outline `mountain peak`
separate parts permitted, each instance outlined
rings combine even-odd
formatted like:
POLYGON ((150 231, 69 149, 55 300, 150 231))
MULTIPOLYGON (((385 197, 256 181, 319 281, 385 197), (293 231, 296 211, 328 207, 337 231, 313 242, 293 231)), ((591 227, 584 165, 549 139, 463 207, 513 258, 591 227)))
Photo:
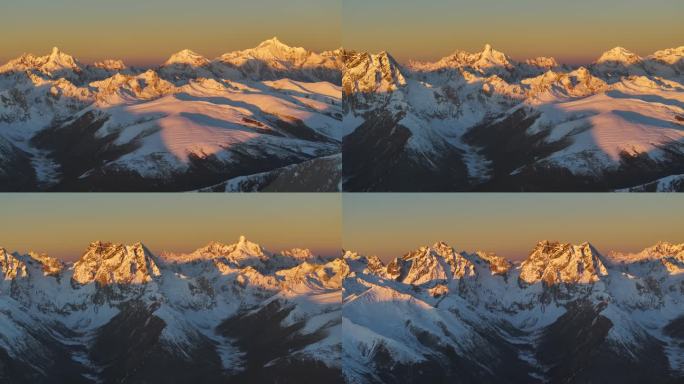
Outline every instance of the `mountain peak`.
POLYGON ((122 60, 114 59, 107 59, 93 63, 94 67, 112 71, 120 71, 126 69, 126 65, 125 64, 122 60))
POLYGON ((622 47, 618 46, 605 52, 601 55, 597 61, 597 63, 611 62, 615 62, 629 64, 635 63, 641 61, 641 57, 630 51, 622 47))
POLYGON ((0 271, 2 279, 7 280, 13 280, 18 277, 23 277, 27 276, 27 268, 25 263, 13 254, 9 252, 4 248, 0 247, 0 271))
POLYGON ((649 58, 654 59, 669 65, 676 65, 684 56, 684 46, 678 46, 680 47, 666 49, 657 51, 652 54, 649 58))
POLYGON ((429 62, 423 63, 417 62, 413 62, 409 65, 415 69, 423 71, 432 71, 447 68, 464 68, 474 70, 481 73, 488 74, 502 74, 512 67, 510 60, 504 53, 494 49, 491 44, 487 43, 480 52, 471 53, 460 50, 456 50, 451 54, 433 63, 429 62))
POLYGON ((235 244, 235 251, 238 251, 242 253, 251 255, 256 256, 263 256, 264 254, 262 247, 258 244, 250 241, 244 235, 240 235, 238 239, 238 243, 235 244))
POLYGON ((475 254, 478 258, 486 262, 489 266, 491 273, 495 275, 503 275, 507 274, 512 267, 512 263, 506 259, 491 252, 480 251, 476 251, 475 254))
POLYGON ((240 268, 250 266, 260 266, 262 261, 268 258, 263 248, 259 245, 248 240, 245 235, 240 235, 237 243, 230 244, 214 241, 209 242, 207 245, 196 250, 189 254, 171 255, 166 256, 175 262, 188 262, 196 260, 202 260, 225 259, 240 268))
POLYGON ((56 258, 52 257, 45 253, 29 252, 28 256, 31 260, 36 262, 40 264, 42 268, 44 275, 49 276, 55 276, 61 273, 65 266, 64 262, 56 258))
POLYGON ((387 271, 388 275, 395 275, 402 278, 402 282, 415 285, 419 285, 427 283, 432 284, 474 275, 474 265, 445 242, 439 241, 430 246, 423 246, 416 250, 408 253, 401 258, 391 263, 387 267, 387 271), (405 271, 405 274, 401 273, 401 269, 405 271))
POLYGON ((41 65, 41 70, 51 73, 68 70, 79 72, 80 68, 75 59, 70 55, 63 52, 57 47, 53 47, 49 56, 42 58, 46 61, 41 65))
POLYGON ((346 51, 343 57, 344 65, 346 69, 343 73, 343 87, 348 94, 361 93, 390 93, 396 90, 400 87, 406 85, 406 80, 401 70, 399 65, 391 55, 384 51, 374 54, 366 52, 360 52, 346 51))
POLYGON ((118 284, 143 284, 151 281, 161 273, 153 257, 142 243, 138 242, 128 246, 121 244, 99 241, 95 241, 90 244, 83 255, 73 266, 74 271, 73 280, 81 284, 96 282, 101 285, 118 284))
POLYGON ((191 50, 187 49, 184 49, 171 55, 164 65, 182 64, 189 65, 194 67, 198 67, 203 66, 209 63, 209 60, 203 56, 191 50))
POLYGON ((275 36, 271 38, 263 41, 258 45, 258 47, 277 46, 288 46, 282 42, 275 36))
POLYGON ((607 275, 607 270, 598 251, 589 242, 584 242, 579 245, 575 245, 553 241, 544 240, 539 242, 521 266, 520 280, 529 284, 543 282, 548 286, 560 283, 571 283, 588 284, 596 282, 603 276, 607 275))
POLYGON ((536 67, 541 68, 549 69, 558 67, 559 65, 555 58, 553 57, 539 56, 539 57, 528 59, 524 62, 528 65, 536 67))
POLYGON ((611 255, 615 262, 630 263, 647 260, 662 260, 671 257, 677 259, 684 263, 684 243, 677 244, 665 241, 661 241, 651 246, 646 248, 638 253, 634 254, 615 253, 611 255))
POLYGON ((243 51, 256 58, 267 60, 273 59, 282 60, 302 60, 310 54, 306 49, 299 47, 292 47, 280 41, 276 36, 260 43, 256 48, 250 49, 243 51))
POLYGON ((289 257, 298 260, 312 260, 317 257, 312 253, 310 249, 306 248, 292 248, 292 249, 280 251, 281 255, 289 257))
POLYGON ((474 63, 476 67, 485 68, 496 66, 506 67, 511 65, 508 58, 504 53, 496 50, 489 44, 485 44, 483 50, 480 54, 479 59, 474 63))

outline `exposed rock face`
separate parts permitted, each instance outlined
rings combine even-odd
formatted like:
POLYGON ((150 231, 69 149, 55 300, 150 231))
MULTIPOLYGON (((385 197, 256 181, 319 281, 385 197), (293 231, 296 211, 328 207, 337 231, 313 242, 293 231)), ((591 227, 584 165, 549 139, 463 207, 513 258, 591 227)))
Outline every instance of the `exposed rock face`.
POLYGON ((487 263, 491 269, 491 274, 506 275, 510 271, 514 264, 504 258, 497 255, 493 253, 487 252, 479 251, 475 254, 487 263))
POLYGON ((65 264, 60 260, 43 253, 30 252, 28 255, 30 259, 38 263, 42 268, 44 275, 49 276, 58 276, 62 273, 65 268, 65 264))
POLYGON ((607 270, 600 258, 598 253, 588 242, 577 246, 555 242, 539 242, 528 258, 521 265, 520 280, 526 283, 531 284, 542 281, 549 286, 562 283, 579 284, 587 284, 599 281, 600 277, 608 274, 607 270))
POLYGON ((4 248, 0 248, 0 269, 2 272, 4 280, 13 280, 17 278, 27 277, 27 271, 25 263, 17 258, 16 256, 7 252, 4 248))
POLYGON ((120 284, 141 284, 148 283, 160 275, 160 271, 152 256, 140 242, 130 246, 97 241, 92 243, 83 255, 74 265, 73 280, 80 284, 85 284, 96 282, 101 285, 120 284))

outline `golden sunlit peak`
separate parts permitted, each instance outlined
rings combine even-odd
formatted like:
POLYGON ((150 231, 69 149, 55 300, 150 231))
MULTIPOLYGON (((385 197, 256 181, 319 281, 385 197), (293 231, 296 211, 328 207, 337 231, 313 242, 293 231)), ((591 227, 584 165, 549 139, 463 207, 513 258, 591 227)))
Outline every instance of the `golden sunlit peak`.
POLYGON ((59 49, 58 47, 54 46, 51 50, 49 57, 52 60, 57 60, 61 58, 72 59, 72 57, 68 54, 59 49))
POLYGON ((275 36, 271 38, 266 40, 265 40, 259 44, 260 46, 267 45, 273 45, 284 44, 275 36))
POLYGON ((203 56, 189 49, 184 49, 171 55, 164 65, 181 64, 186 64, 194 66, 199 66, 207 64, 209 60, 203 56))
POLYGON ((606 61, 623 62, 632 63, 636 62, 641 61, 641 57, 634 53, 620 46, 617 46, 605 52, 601 55, 597 61, 597 63, 608 62, 606 61))
POLYGON ((300 47, 293 47, 289 45, 284 43, 276 37, 272 37, 272 38, 265 40, 258 45, 257 48, 262 48, 267 49, 272 52, 275 48, 275 51, 283 51, 300 50, 304 49, 300 47))

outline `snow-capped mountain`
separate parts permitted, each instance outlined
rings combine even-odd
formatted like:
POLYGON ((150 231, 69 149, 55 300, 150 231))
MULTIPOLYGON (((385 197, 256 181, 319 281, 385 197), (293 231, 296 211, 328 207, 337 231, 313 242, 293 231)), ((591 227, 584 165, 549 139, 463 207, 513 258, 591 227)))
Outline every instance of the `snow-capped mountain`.
POLYGON ((377 55, 346 51, 343 76, 344 108, 343 169, 344 191, 523 191, 528 190, 560 191, 628 189, 684 172, 684 134, 681 128, 684 116, 684 47, 659 51, 647 57, 641 57, 619 46, 606 52, 590 65, 576 68, 558 64, 554 58, 542 57, 518 62, 487 44, 481 52, 471 53, 458 51, 433 63, 410 62, 402 66, 385 51, 377 55))
MULTIPOLYGON (((106 60, 88 66, 56 48, 47 56, 24 55, 0 67, 0 183, 2 190, 74 190, 117 191, 194 190, 209 187, 233 178, 257 174, 340 153, 342 108, 341 93, 341 50, 318 53, 288 46, 273 38, 252 49, 228 53, 212 60, 190 50, 184 50, 174 54, 158 68, 129 68, 121 60, 106 60)), ((329 186, 310 185, 309 190, 323 189, 329 186)))
POLYGON ((613 253, 606 257, 588 243, 577 245, 543 241, 537 244, 526 259, 519 263, 511 263, 491 253, 458 252, 444 243, 422 247, 386 264, 375 257, 365 257, 348 250, 343 257, 351 269, 344 282, 342 321, 344 376, 349 383, 410 383, 420 381, 472 383, 595 383, 614 382, 637 383, 675 383, 684 380, 684 333, 684 244, 660 243, 637 254, 613 253))
POLYGON ((309 51, 301 47, 290 47, 274 37, 261 43, 255 48, 224 54, 215 61, 221 72, 221 66, 237 70, 244 75, 255 79, 266 80, 274 80, 284 77, 307 82, 324 80, 339 85, 341 77, 342 59, 340 50, 322 52, 320 54, 309 51))
POLYGON ((273 253, 241 237, 236 244, 211 243, 189 254, 155 255, 140 243, 125 245, 97 241, 90 244, 79 260, 73 263, 63 263, 44 254, 19 254, 0 249, 0 368, 0 381, 16 383, 112 383, 117 382, 156 383, 201 381, 211 383, 296 383, 341 382, 341 283, 348 270, 342 259, 324 259, 305 249, 296 249, 273 253))

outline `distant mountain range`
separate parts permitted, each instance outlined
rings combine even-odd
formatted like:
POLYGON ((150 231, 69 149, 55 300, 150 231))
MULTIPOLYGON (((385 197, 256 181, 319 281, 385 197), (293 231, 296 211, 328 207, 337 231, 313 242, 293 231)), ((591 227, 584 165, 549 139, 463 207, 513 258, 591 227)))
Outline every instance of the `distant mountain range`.
POLYGON ((273 37, 254 48, 228 53, 211 60, 187 49, 174 54, 161 66, 150 69, 130 67, 115 59, 86 65, 56 48, 47 56, 24 55, 0 67, 0 190, 11 191, 469 191, 681 191, 684 184, 684 47, 662 50, 644 58, 619 47, 607 51, 588 67, 570 67, 545 56, 518 62, 487 44, 480 53, 457 52, 434 62, 410 62, 402 66, 386 52, 375 54, 340 49, 318 53, 288 46, 273 37))
POLYGON ((386 264, 376 257, 366 257, 347 250, 344 259, 350 268, 345 280, 342 315, 343 371, 347 383, 414 383, 419 382, 496 383, 681 383, 684 379, 684 244, 659 243, 636 254, 602 254, 588 243, 576 245, 542 240, 524 261, 515 264, 494 254, 485 252, 459 252, 444 242, 422 247, 386 264))
POLYGON ((342 383, 341 364, 341 285, 347 266, 341 258, 330 260, 314 255, 304 248, 272 253, 242 237, 234 244, 211 243, 189 254, 153 255, 143 244, 124 245, 97 241, 90 244, 78 261, 67 264, 44 254, 19 254, 0 249, 0 383, 270 383, 342 383))
POLYGON ((120 60, 107 60, 87 65, 55 48, 46 56, 23 55, 0 67, 0 191, 173 191, 206 189, 219 184, 241 185, 229 180, 305 164, 295 176, 272 187, 266 182, 249 184, 250 190, 335 191, 339 186, 341 165, 319 167, 318 158, 340 154, 342 109, 340 88, 342 60, 341 50, 318 53, 288 46, 273 38, 252 49, 227 53, 211 61, 187 49, 174 54, 160 67, 149 69, 128 67, 120 60))
POLYGON ((587 67, 574 67, 558 64, 553 58, 541 57, 519 62, 487 45, 481 52, 470 53, 458 51, 433 63, 413 62, 401 66, 389 53, 345 52, 343 78, 344 103, 343 174, 345 191, 585 191, 636 190, 682 191, 684 173, 684 47, 662 50, 643 58, 621 47, 609 50, 587 67))
POLYGON ((490 252, 460 252, 444 243, 421 247, 387 263, 346 250, 340 258, 323 258, 301 248, 273 253, 242 237, 234 244, 213 242, 188 254, 154 254, 141 243, 126 245, 96 241, 88 245, 79 260, 69 264, 39 253, 22 254, 0 249, 0 381, 15 383, 184 383, 197 380, 209 383, 413 383, 417 382, 496 383, 679 383, 684 377, 684 244, 659 243, 636 254, 602 254, 588 243, 577 245, 548 241, 539 241, 525 260, 516 264, 490 252))

